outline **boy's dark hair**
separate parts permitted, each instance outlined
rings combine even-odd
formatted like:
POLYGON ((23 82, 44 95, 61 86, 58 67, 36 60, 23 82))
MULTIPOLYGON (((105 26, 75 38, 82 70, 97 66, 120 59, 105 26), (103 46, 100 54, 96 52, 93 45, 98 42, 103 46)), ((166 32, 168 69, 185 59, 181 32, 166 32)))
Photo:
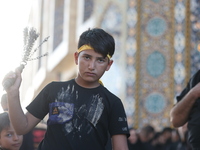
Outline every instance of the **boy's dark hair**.
POLYGON ((0 115, 0 133, 1 133, 3 129, 8 128, 10 126, 10 122, 8 113, 6 112, 2 113, 0 115))
POLYGON ((78 46, 78 50, 81 46, 85 45, 89 45, 94 48, 94 51, 101 54, 105 57, 106 57, 108 53, 112 58, 113 53, 114 55, 115 47, 115 42, 113 37, 102 29, 98 28, 92 28, 94 29, 89 29, 81 34, 79 39, 78 46))

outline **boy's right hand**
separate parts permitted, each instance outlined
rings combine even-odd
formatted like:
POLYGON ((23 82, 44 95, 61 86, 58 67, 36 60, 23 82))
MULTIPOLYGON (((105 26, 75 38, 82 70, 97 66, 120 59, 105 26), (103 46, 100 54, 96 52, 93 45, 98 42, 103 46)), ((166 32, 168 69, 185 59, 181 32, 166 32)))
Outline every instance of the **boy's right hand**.
POLYGON ((16 68, 15 72, 11 71, 7 74, 5 76, 2 82, 2 84, 7 93, 12 91, 15 90, 19 90, 19 88, 21 84, 21 79, 22 81, 21 77, 21 73, 22 71, 20 67, 16 68))

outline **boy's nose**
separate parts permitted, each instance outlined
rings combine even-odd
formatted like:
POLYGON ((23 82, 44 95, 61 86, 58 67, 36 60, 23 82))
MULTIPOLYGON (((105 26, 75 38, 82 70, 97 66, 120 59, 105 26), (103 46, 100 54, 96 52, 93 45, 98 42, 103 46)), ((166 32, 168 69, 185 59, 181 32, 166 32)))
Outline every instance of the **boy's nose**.
POLYGON ((19 140, 19 138, 21 135, 14 134, 13 137, 14 140, 19 140))
POLYGON ((95 67, 95 61, 90 61, 89 65, 89 69, 93 70, 95 67))

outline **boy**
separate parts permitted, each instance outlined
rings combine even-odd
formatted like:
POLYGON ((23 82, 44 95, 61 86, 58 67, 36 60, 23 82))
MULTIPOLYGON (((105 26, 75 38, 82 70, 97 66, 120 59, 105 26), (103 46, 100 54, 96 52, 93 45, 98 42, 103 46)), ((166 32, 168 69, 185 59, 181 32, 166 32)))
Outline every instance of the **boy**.
POLYGON ((113 62, 111 58, 114 53, 115 47, 115 43, 113 37, 102 29, 95 28, 84 32, 81 34, 78 44, 78 51, 74 53, 75 62, 78 67, 78 74, 76 78, 65 82, 52 82, 45 87, 31 103, 27 107, 28 113, 24 115, 20 105, 19 94, 19 89, 21 82, 21 72, 16 70, 16 73, 5 78, 16 78, 15 84, 7 90, 10 116, 14 127, 16 129, 17 133, 24 134, 31 130, 35 126, 49 113, 49 118, 47 122, 47 131, 45 137, 38 147, 38 150, 67 150, 65 149, 74 150, 104 150, 110 133, 113 150, 128 150, 127 141, 127 137, 129 134, 125 112, 121 100, 106 89, 106 88, 98 82, 104 72, 109 70, 113 62))
POLYGON ((21 135, 17 135, 13 128, 12 124, 10 124, 10 122, 9 117, 7 112, 5 112, 0 114, 0 150, 19 150, 23 140, 23 136, 21 135))
MULTIPOLYGON (((31 130, 30 132, 29 132, 23 136, 23 140, 20 150, 34 150, 33 135, 31 130)), ((1 98, 1 105, 4 111, 8 111, 8 106, 7 95, 8 94, 4 93, 1 98)))

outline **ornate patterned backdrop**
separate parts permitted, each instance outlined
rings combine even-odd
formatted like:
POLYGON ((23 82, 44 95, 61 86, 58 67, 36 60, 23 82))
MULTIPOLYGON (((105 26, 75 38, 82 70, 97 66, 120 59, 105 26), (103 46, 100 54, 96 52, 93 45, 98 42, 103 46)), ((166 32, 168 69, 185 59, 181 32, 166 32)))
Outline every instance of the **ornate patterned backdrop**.
POLYGON ((190 52, 191 56, 191 60, 192 60, 190 65, 191 67, 191 75, 193 75, 196 71, 200 69, 200 0, 191 0, 191 54, 190 52))
POLYGON ((137 102, 136 108, 137 112, 133 121, 135 127, 140 127, 150 123, 156 127, 169 126, 169 111, 172 105, 173 97, 173 65, 174 60, 173 47, 173 33, 174 28, 173 23, 173 12, 174 0, 168 1, 162 0, 152 1, 148 1, 138 1, 138 11, 139 15, 138 20, 139 23, 137 27, 140 32, 137 32, 137 41, 138 45, 136 54, 137 60, 136 64, 137 68, 136 75, 135 98, 137 102))
MULTIPOLYGON (((195 57, 197 52, 196 51, 191 53, 190 42, 191 37, 190 30, 191 24, 189 19, 190 17, 190 1, 188 0, 138 0, 102 0, 101 2, 97 1, 96 8, 97 24, 112 34, 116 40, 116 53, 114 57, 115 63, 108 75, 103 79, 106 85, 110 89, 122 99, 126 110, 129 126, 140 127, 144 126, 146 124, 150 124, 159 129, 165 126, 170 126, 169 116, 169 112, 175 101, 175 97, 184 87, 190 76, 190 61, 192 64, 191 58, 195 57)), ((196 69, 191 69, 192 71, 196 69)))

